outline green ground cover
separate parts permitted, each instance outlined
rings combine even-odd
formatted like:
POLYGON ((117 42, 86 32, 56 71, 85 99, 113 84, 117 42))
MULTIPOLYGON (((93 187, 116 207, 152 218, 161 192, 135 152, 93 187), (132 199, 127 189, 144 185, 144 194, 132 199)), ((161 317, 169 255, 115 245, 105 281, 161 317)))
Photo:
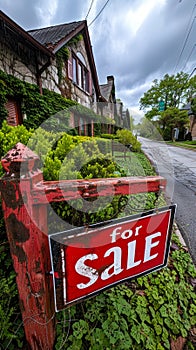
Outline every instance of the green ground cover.
POLYGON ((170 144, 177 147, 182 147, 187 149, 196 150, 196 141, 179 141, 175 142, 169 141, 171 142, 167 142, 165 143, 170 144))

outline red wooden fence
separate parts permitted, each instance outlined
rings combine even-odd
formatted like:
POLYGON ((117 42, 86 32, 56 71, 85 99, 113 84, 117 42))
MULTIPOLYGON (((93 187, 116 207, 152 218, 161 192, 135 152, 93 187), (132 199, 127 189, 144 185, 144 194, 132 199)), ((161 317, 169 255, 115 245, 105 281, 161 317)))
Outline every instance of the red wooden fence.
POLYGON ((50 275, 51 267, 48 238, 47 233, 47 203, 59 201, 79 198, 80 196, 84 198, 97 196, 97 188, 99 188, 99 196, 120 195, 126 195, 147 192, 158 192, 166 187, 166 180, 159 176, 141 177, 135 178, 131 177, 121 178, 78 180, 52 181, 47 182, 43 180, 43 175, 39 167, 39 157, 22 144, 18 143, 2 160, 5 173, 0 182, 0 186, 4 216, 11 254, 16 274, 16 278, 19 294, 19 299, 26 337, 29 349, 36 350, 49 350, 53 349, 55 338, 55 314, 52 276, 50 275), (22 175, 21 173, 21 163, 23 170, 22 175))

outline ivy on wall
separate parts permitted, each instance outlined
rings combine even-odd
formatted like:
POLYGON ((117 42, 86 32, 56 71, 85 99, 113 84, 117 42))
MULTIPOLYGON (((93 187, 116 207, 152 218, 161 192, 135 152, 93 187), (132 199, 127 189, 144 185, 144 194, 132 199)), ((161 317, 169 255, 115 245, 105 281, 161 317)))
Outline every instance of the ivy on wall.
MULTIPOLYGON (((21 110, 23 115, 26 115, 26 119, 24 121, 24 125, 28 128, 36 128, 47 119, 58 112, 66 109, 77 104, 76 102, 70 100, 63 97, 59 94, 48 90, 43 88, 43 95, 40 94, 38 86, 20 80, 12 76, 7 74, 0 70, 0 125, 2 125, 3 120, 5 120, 7 116, 7 111, 4 107, 8 97, 12 97, 19 100, 21 104, 21 110)), ((68 116, 65 120, 65 124, 69 125, 68 124, 68 116)))
MULTIPOLYGON (((7 119, 7 111, 5 107, 5 104, 8 98, 11 97, 20 101, 22 114, 26 116, 23 122, 28 129, 32 128, 36 129, 38 127, 49 118, 51 123, 48 124, 49 129, 53 128, 57 131, 62 131, 62 125, 65 132, 69 127, 69 113, 61 113, 58 118, 50 118, 60 112, 70 110, 76 115, 81 116, 87 121, 93 120, 95 124, 95 131, 101 123, 112 124, 115 122, 110 118, 98 115, 92 110, 79 104, 76 102, 66 98, 55 92, 43 89, 43 95, 40 94, 38 85, 28 83, 20 80, 13 76, 7 74, 0 70, 0 128, 2 125, 2 121, 7 119), (59 123, 59 119, 60 117, 60 125, 59 123)), ((96 134, 101 132, 100 130, 96 134)))
POLYGON ((60 85, 63 77, 62 72, 64 63, 68 61, 70 53, 68 47, 73 46, 77 47, 78 42, 80 42, 83 38, 82 34, 78 34, 73 38, 64 46, 56 53, 56 58, 58 74, 58 82, 60 85))
POLYGON ((58 74, 58 83, 61 84, 62 78, 63 77, 62 72, 63 67, 64 63, 68 60, 69 56, 70 53, 68 48, 65 46, 63 47, 57 52, 56 57, 57 66, 58 74))

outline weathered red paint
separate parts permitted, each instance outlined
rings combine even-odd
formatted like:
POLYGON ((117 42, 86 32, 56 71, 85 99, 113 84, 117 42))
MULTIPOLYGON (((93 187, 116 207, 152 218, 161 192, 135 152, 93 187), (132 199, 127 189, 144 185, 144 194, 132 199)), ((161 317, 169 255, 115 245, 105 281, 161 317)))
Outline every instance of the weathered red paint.
POLYGON ((49 350, 53 348, 55 337, 55 325, 53 291, 53 284, 51 276, 48 272, 51 271, 47 231, 47 203, 52 202, 78 198, 81 196, 84 198, 113 195, 121 195, 145 192, 158 192, 165 187, 166 181, 160 176, 151 177, 103 179, 79 180, 72 180, 49 182, 43 181, 43 175, 39 167, 39 158, 30 150, 19 142, 2 160, 2 164, 6 173, 0 181, 0 186, 4 216, 14 267, 17 274, 17 282, 19 293, 21 309, 24 325, 26 337, 30 349, 35 350, 49 350), (34 219, 39 224, 35 224, 34 219), (23 169, 21 173, 21 165, 23 169))
POLYGON ((1 180, 0 185, 3 209, 8 238, 10 243, 10 249, 16 274, 16 280, 19 292, 20 304, 25 333, 29 349, 36 350, 52 350, 55 339, 55 315, 53 295, 51 291, 53 287, 51 276, 45 272, 52 270, 49 257, 48 238, 46 234, 47 230, 47 219, 46 206, 39 203, 39 205, 32 207, 31 192, 32 188, 41 178, 40 171, 37 167, 38 157, 29 151, 30 158, 26 157, 27 149, 22 145, 18 143, 15 148, 8 153, 2 161, 6 173, 1 180), (20 164, 25 164, 27 171, 24 179, 20 179, 20 164), (43 232, 35 225, 32 218, 36 217, 40 224, 39 226, 43 228, 43 232), (23 197, 21 191, 21 185, 23 192, 23 197), (26 198, 24 205, 24 197, 26 198))
POLYGON ((32 200, 34 204, 41 203, 55 202, 80 198, 90 198, 100 196, 128 195, 133 194, 149 192, 159 192, 159 190, 164 189, 166 185, 166 181, 163 177, 159 176, 150 176, 146 177, 137 177, 115 178, 96 179, 84 180, 73 180, 55 181, 38 183, 32 191, 32 200))

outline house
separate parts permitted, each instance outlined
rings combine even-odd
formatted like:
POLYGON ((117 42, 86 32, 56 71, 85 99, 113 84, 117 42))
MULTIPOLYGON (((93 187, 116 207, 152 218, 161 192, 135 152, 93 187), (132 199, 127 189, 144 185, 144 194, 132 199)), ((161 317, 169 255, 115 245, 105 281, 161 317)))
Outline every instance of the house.
MULTIPOLYGON (((5 72, 30 83, 38 85, 41 95, 43 88, 56 92, 67 98, 77 102, 83 106, 94 111, 94 113, 107 117, 111 120, 111 125, 114 121, 116 112, 116 104, 114 82, 113 76, 108 77, 108 81, 105 85, 99 85, 98 77, 94 60, 93 53, 86 21, 73 22, 54 26, 26 31, 9 18, 9 17, 0 10, 0 69, 5 72)), ((79 134, 88 134, 93 135, 94 121, 89 119, 86 121, 84 116, 75 113, 71 115, 70 123, 73 128, 77 126, 79 134), (86 122, 90 123, 90 128, 85 127, 86 122)), ((20 111, 20 101, 15 101, 13 97, 8 97, 8 101, 6 105, 8 112, 8 122, 12 125, 16 125, 22 123, 22 117, 20 111)))
POLYGON ((34 39, 49 50, 55 57, 51 65, 42 73, 42 86, 48 89, 61 93, 63 96, 68 97, 89 108, 93 107, 93 102, 104 101, 101 95, 98 80, 88 29, 86 21, 81 21, 33 30, 28 32, 34 39))
MULTIPOLYGON (((191 139, 194 140, 196 140, 196 116, 192 109, 192 103, 190 102, 188 103, 181 108, 181 110, 185 110, 189 113, 188 114, 190 121, 190 126, 189 131, 191 135, 191 139)), ((193 100, 195 100, 195 97, 193 97, 193 100)))
POLYGON ((98 104, 99 108, 99 114, 104 115, 106 115, 114 121, 113 125, 111 124, 102 126, 102 132, 105 133, 109 133, 113 132, 114 125, 115 123, 118 127, 121 126, 122 118, 122 103, 119 103, 116 98, 115 91, 115 87, 114 76, 110 75, 112 76, 107 76, 107 83, 103 84, 100 85, 100 91, 102 96, 104 97, 105 101, 100 104, 98 104))
MULTIPOLYGON (((25 81, 38 85, 40 88, 40 93, 42 88, 41 76, 43 71, 51 64, 51 61, 54 57, 53 53, 44 47, 25 31, 8 17, 7 15, 0 11, 0 69, 4 72, 25 81)), ((14 126, 22 123, 22 118, 20 106, 20 101, 14 98, 14 96, 7 96, 7 102, 6 107, 8 111, 8 123, 14 126)))

